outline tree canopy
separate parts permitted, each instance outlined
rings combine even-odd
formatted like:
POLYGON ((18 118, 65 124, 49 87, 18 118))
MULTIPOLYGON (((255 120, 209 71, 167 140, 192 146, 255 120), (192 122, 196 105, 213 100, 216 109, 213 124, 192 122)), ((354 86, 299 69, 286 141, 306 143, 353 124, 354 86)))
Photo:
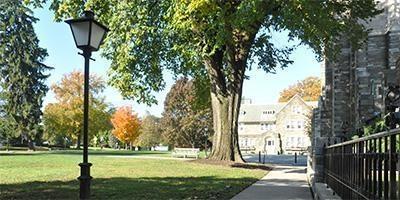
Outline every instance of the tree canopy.
MULTIPOLYGON (((177 73, 196 75, 201 75, 205 73, 204 64, 204 58, 215 55, 220 50, 226 49, 227 43, 233 44, 242 39, 249 40, 249 53, 247 62, 255 61, 258 67, 270 73, 277 66, 283 67, 290 63, 288 56, 292 48, 280 48, 272 43, 272 31, 288 30, 290 39, 298 38, 302 43, 310 46, 319 57, 324 54, 333 54, 336 50, 335 46, 344 34, 356 45, 365 34, 363 25, 354 22, 358 19, 366 19, 378 13, 376 9, 374 0, 356 1, 304 1, 296 0, 292 1, 264 0, 229 1, 207 0, 185 1, 168 0, 130 1, 109 0, 105 1, 92 0, 84 1, 53 0, 52 8, 55 12, 57 20, 73 17, 78 17, 84 9, 93 9, 100 20, 108 26, 111 30, 105 44, 104 56, 112 60, 110 73, 112 85, 120 89, 126 98, 136 98, 141 102, 154 103, 154 99, 151 95, 151 91, 158 91, 164 88, 162 73, 163 69, 169 69, 177 73)), ((225 64, 222 72, 228 84, 232 81, 233 69, 225 64)))
POLYGON ((141 124, 140 133, 139 137, 137 138, 136 143, 138 146, 145 147, 153 147, 160 144, 164 142, 164 140, 162 136, 162 133, 163 127, 162 127, 160 118, 157 117, 149 114, 147 114, 143 119, 141 124))
POLYGON ((208 100, 208 106, 200 107, 196 106, 197 98, 195 85, 193 80, 189 80, 186 78, 182 78, 177 80, 168 93, 164 102, 164 111, 162 114, 162 119, 163 135, 169 144, 176 147, 204 148, 213 132, 212 127, 212 122, 211 105, 208 100))
MULTIPOLYGON (((45 135, 46 139, 53 141, 59 141, 60 138, 68 138, 72 141, 76 142, 79 149, 80 145, 80 141, 83 130, 83 88, 84 76, 81 71, 75 71, 64 75, 60 82, 53 84, 51 88, 55 94, 57 102, 48 104, 44 110, 44 115, 45 135)), ((111 113, 108 112, 108 106, 104 101, 104 97, 100 95, 105 87, 105 83, 102 78, 93 74, 90 76, 89 113, 89 135, 94 136, 101 131, 111 130, 111 125, 110 121, 111 113)))
POLYGON ((207 81, 210 88, 214 127, 213 147, 210 158, 243 162, 238 145, 238 118, 243 82, 246 77, 245 72, 255 66, 267 72, 275 72, 276 67, 286 67, 293 62, 289 59, 293 46, 282 47, 273 43, 273 33, 286 30, 290 40, 297 38, 301 43, 310 46, 319 58, 325 56, 331 60, 337 52, 342 40, 347 39, 355 49, 366 35, 366 29, 361 22, 379 13, 375 0, 355 1, 333 1, 329 0, 313 1, 295 0, 291 1, 271 0, 194 0, 190 1, 172 0, 125 1, 115 0, 102 1, 98 0, 79 1, 61 0, 54 0, 51 7, 55 12, 57 20, 78 16, 85 9, 92 9, 99 16, 99 20, 108 26, 111 30, 105 42, 103 54, 112 61, 110 69, 110 84, 119 89, 125 98, 132 99, 150 104, 155 102, 152 91, 159 91, 164 88, 163 71, 167 69, 178 75, 192 76, 197 80, 207 81))
POLYGON ((128 106, 123 106, 125 107, 119 107, 113 115, 111 119, 112 124, 114 128, 113 128, 112 132, 114 136, 120 140, 120 141, 130 145, 131 147, 140 134, 140 124, 141 124, 140 120, 137 115, 132 112, 132 108, 128 106))
POLYGON ((286 102, 290 100, 296 94, 300 96, 306 101, 317 101, 319 97, 321 94, 321 80, 317 77, 308 77, 303 80, 297 82, 296 84, 292 85, 280 92, 279 102, 286 102))

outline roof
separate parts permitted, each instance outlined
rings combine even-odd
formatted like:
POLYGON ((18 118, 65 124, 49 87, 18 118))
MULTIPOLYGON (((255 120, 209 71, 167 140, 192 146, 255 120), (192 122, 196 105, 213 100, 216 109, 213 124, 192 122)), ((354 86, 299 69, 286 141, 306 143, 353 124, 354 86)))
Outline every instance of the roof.
POLYGON ((240 110, 239 118, 238 121, 241 122, 271 122, 276 121, 276 114, 278 113, 292 101, 293 99, 298 98, 302 101, 307 105, 313 108, 317 107, 318 105, 318 101, 305 101, 297 94, 291 98, 288 102, 284 102, 280 103, 263 105, 251 104, 242 104, 240 110), (264 111, 273 111, 273 114, 263 114, 264 111))
POLYGON ((287 104, 285 103, 278 103, 276 104, 263 105, 249 104, 242 104, 241 106, 239 118, 239 122, 251 122, 270 121, 275 121, 276 119, 276 113, 277 113, 287 104), (274 111, 275 114, 268 114, 264 115, 262 111, 274 111), (242 112, 246 112, 243 116, 242 112))

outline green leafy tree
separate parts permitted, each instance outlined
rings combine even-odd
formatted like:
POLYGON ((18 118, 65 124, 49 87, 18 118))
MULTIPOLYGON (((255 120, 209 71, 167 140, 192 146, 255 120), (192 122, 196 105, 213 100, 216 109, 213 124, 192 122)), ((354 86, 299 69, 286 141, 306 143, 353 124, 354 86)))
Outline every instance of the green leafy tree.
MULTIPOLYGON (((7 134, 14 134, 11 136, 17 136, 28 142, 29 149, 34 149, 33 141, 38 140, 41 134, 42 127, 40 126, 42 113, 41 109, 43 100, 48 90, 45 81, 49 75, 45 73, 52 68, 47 66, 43 62, 48 54, 45 49, 39 47, 39 41, 34 31, 33 24, 39 20, 33 16, 32 11, 21 1, 2 0, 0 3, 0 80, 1 92, 0 97, 3 102, 1 106, 4 113, 4 119, 3 123, 7 123, 7 134)), ((41 3, 32 1, 32 3, 41 3)))
POLYGON ((143 118, 141 125, 140 134, 136 141, 136 145, 143 147, 153 147, 163 142, 162 133, 162 128, 160 120, 161 119, 157 117, 149 114, 143 118))
POLYGON ((113 133, 112 135, 112 131, 108 131, 108 138, 107 142, 109 143, 107 143, 110 148, 116 148, 121 146, 119 145, 121 145, 119 140, 117 140, 119 139, 115 137, 113 133))
POLYGON ((164 102, 164 110, 162 117, 163 136, 169 144, 175 147, 205 148, 208 140, 212 133, 212 122, 211 105, 208 100, 208 106, 201 107, 197 102, 198 101, 194 81, 191 81, 186 78, 181 78, 172 86, 164 102))
POLYGON ((182 74, 207 81, 210 86, 214 128, 213 147, 210 158, 220 160, 229 160, 243 162, 238 143, 238 117, 241 99, 243 82, 246 77, 245 72, 255 65, 267 72, 275 72, 276 67, 286 67, 292 62, 288 57, 293 47, 280 47, 272 43, 274 32, 287 31, 290 39, 298 39, 300 43, 310 46, 319 57, 326 55, 330 59, 337 53, 338 41, 346 37, 355 48, 366 34, 365 29, 359 21, 373 16, 378 13, 375 0, 355 1, 334 1, 328 0, 312 1, 294 0, 290 1, 272 0, 194 0, 190 1, 166 0, 131 1, 109 0, 105 1, 93 0, 84 1, 54 0, 51 7, 55 11, 56 19, 60 20, 69 17, 76 17, 85 9, 93 9, 98 15, 100 20, 112 30, 107 37, 103 54, 112 61, 110 72, 110 84, 120 90, 123 96, 129 99, 136 98, 139 102, 154 103, 155 99, 152 92, 162 90, 165 86, 162 74, 165 69, 170 69, 175 75, 182 74))
POLYGON ((91 141, 91 145, 96 147, 100 146, 102 148, 107 145, 108 145, 109 135, 111 132, 111 130, 102 130, 98 132, 95 134, 91 141))
MULTIPOLYGON (((81 139, 83 131, 83 87, 84 77, 82 72, 78 71, 74 71, 65 75, 60 82, 52 85, 52 89, 55 94, 57 102, 48 104, 44 110, 44 122, 46 139, 53 141, 60 141, 59 138, 67 138, 77 144, 77 148, 80 148, 81 139)), ((89 135, 95 137, 101 131, 109 130, 112 128, 110 120, 111 116, 111 112, 108 112, 108 106, 104 101, 104 97, 100 95, 105 87, 105 83, 102 78, 93 74, 90 78, 89 111, 89 135)))

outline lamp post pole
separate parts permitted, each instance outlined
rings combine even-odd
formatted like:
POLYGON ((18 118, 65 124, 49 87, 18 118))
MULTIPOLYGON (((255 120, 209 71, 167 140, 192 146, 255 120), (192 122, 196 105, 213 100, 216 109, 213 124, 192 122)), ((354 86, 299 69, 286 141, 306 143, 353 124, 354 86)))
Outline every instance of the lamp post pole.
POLYGON ((82 55, 85 59, 84 74, 84 113, 83 140, 83 162, 78 165, 81 167, 81 174, 78 178, 80 181, 80 199, 89 199, 90 197, 90 183, 92 178, 90 175, 90 168, 92 164, 88 162, 88 132, 89 110, 89 63, 91 55, 91 51, 89 50, 84 50, 82 55))

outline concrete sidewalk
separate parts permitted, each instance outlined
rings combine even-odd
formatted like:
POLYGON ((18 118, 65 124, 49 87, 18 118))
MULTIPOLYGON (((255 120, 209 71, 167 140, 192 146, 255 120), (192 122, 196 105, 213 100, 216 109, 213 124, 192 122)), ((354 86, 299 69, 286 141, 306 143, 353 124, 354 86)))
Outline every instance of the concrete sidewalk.
POLYGON ((274 200, 303 199, 313 199, 310 190, 306 177, 305 167, 293 166, 275 166, 273 170, 264 177, 232 198, 232 200, 254 200, 269 199, 274 200))

